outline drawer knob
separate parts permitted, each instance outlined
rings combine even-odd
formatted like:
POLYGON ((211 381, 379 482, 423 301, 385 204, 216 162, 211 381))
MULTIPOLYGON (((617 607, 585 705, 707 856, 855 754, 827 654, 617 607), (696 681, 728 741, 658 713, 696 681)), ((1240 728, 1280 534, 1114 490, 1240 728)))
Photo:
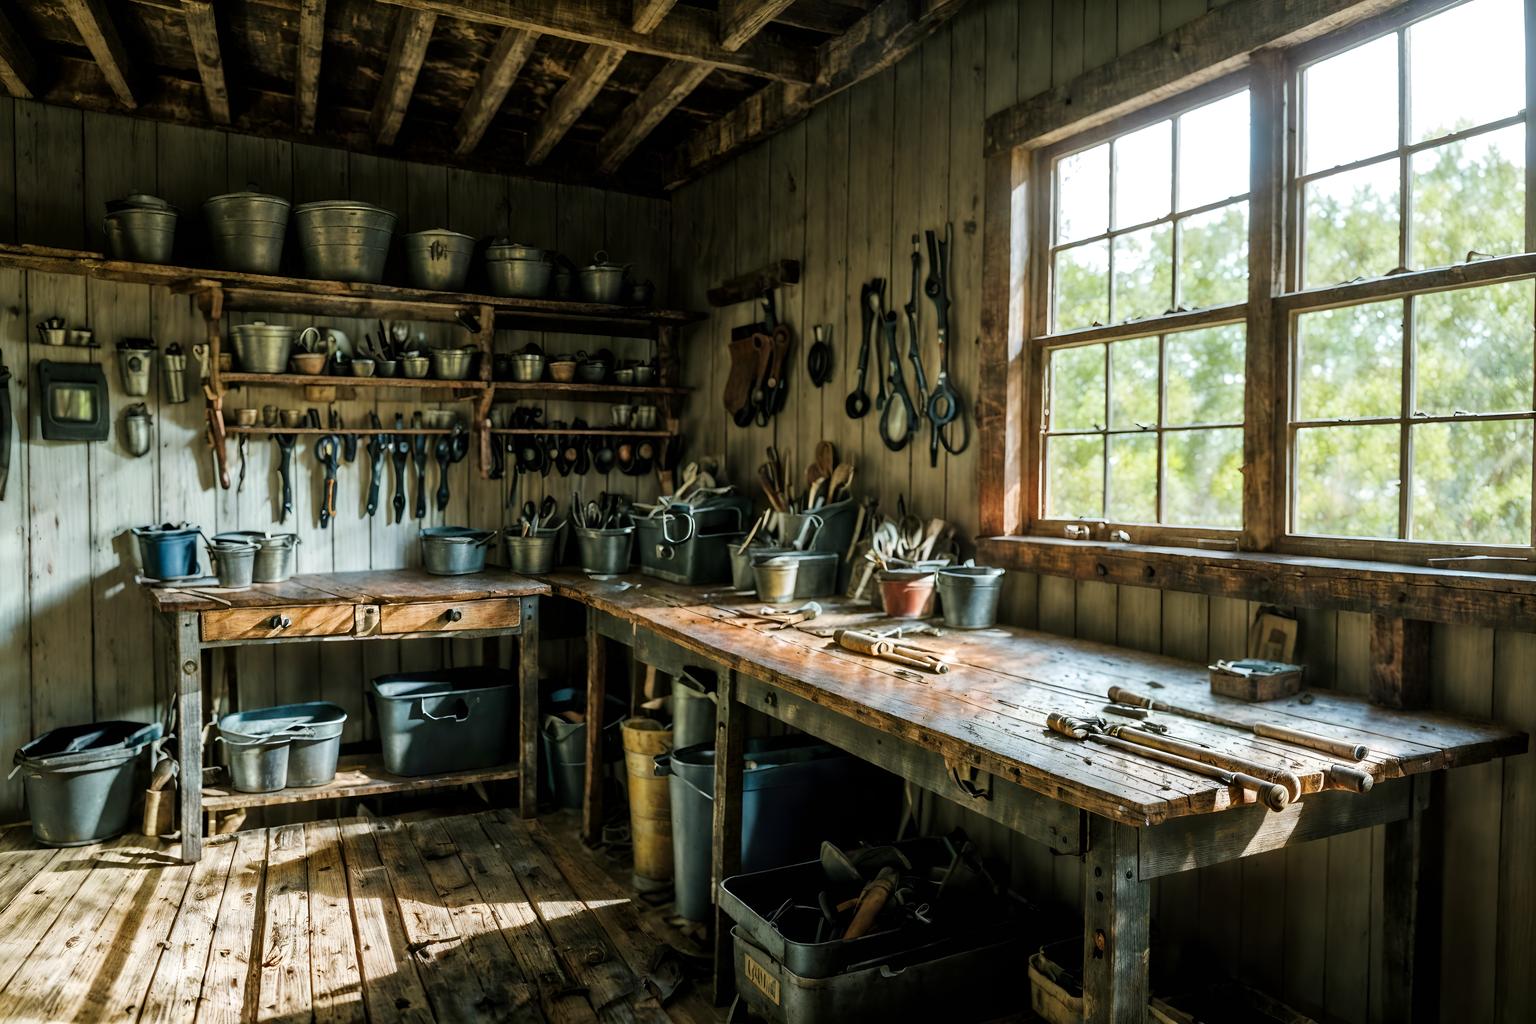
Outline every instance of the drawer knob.
POLYGON ((463 617, 463 612, 457 608, 451 608, 444 614, 447 621, 455 623, 461 621, 463 617))
POLYGON ((291 617, 280 614, 274 614, 269 621, 270 628, 275 629, 284 629, 288 628, 292 625, 292 621, 291 617))

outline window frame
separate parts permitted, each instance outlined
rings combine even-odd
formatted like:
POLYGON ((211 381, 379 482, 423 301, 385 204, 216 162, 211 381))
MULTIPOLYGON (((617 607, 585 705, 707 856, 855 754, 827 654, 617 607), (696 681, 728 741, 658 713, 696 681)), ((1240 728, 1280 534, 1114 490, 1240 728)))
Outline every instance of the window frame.
MULTIPOLYGON (((1285 48, 1257 52, 1239 69, 1111 118, 1098 118, 1093 127, 1034 148, 1026 143, 1014 151, 1009 174, 1013 222, 1010 308, 1017 359, 1023 416, 1007 418, 1002 457, 1022 463, 993 489, 983 483, 983 528, 1000 523, 1007 534, 1059 539, 1074 525, 1088 527, 1087 539, 1103 541, 1124 529, 1134 544, 1202 547, 1402 563, 1481 555, 1529 558, 1536 555, 1536 468, 1532 472, 1531 539, 1519 545, 1318 536, 1295 532, 1295 433, 1293 410, 1298 321, 1304 313, 1473 286, 1536 278, 1536 27, 1536 0, 1525 0, 1526 100, 1522 114, 1422 143, 1407 143, 1400 130, 1397 148, 1356 162, 1362 164, 1393 158, 1401 160, 1399 180, 1409 176, 1411 154, 1514 124, 1525 124, 1525 252, 1424 270, 1404 271, 1410 237, 1407 198, 1400 200, 1399 267, 1392 273, 1342 284, 1302 288, 1304 183, 1353 164, 1301 174, 1302 70, 1312 63, 1458 6, 1467 0, 1412 0, 1400 8, 1285 48), (1249 291, 1245 302, 1050 334, 1055 247, 1055 162, 1061 158, 1247 87, 1250 96, 1249 291), (1241 530, 1124 523, 1103 519, 1047 518, 1044 453, 1049 399, 1048 352, 1060 347, 1170 334, 1183 329, 1237 322, 1247 324, 1242 525, 1241 530)), ((1406 531, 1411 482, 1400 469, 1412 457, 1406 444, 1400 451, 1399 530, 1406 531)), ((1418 421, 1406 405, 1400 411, 1401 431, 1418 421)), ((1408 67, 1398 61, 1399 95, 1406 86, 1408 67)), ((998 161, 991 193, 1001 192, 1002 163, 998 161)), ((1411 327, 1404 333, 1405 363, 1411 361, 1411 327)), ((1399 121, 1409 115, 1400 101, 1399 121)))

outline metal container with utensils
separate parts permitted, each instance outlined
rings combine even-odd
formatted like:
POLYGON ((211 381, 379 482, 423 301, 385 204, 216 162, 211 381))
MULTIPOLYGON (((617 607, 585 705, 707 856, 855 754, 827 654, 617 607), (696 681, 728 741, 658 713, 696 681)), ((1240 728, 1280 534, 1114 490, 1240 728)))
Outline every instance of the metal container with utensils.
POLYGON ((794 599, 803 600, 830 596, 836 592, 839 564, 839 557, 836 553, 793 550, 785 550, 768 556, 758 555, 753 558, 753 565, 768 559, 794 561, 798 566, 792 595, 794 599))
POLYGON ((421 536, 424 567, 428 573, 439 575, 460 575, 476 573, 484 570, 489 545, 499 532, 462 527, 446 526, 421 529, 421 536))
POLYGON ((581 297, 588 302, 611 304, 623 302, 625 281, 630 265, 609 262, 607 252, 599 251, 594 256, 594 263, 580 269, 578 274, 581 297))
POLYGON ((476 240, 469 235, 440 228, 410 233, 404 236, 406 270, 410 284, 416 288, 444 291, 461 291, 465 285, 476 240))
POLYGON ((622 574, 629 568, 634 530, 633 525, 613 528, 576 528, 581 568, 590 575, 601 576, 622 574))
POLYGON ((771 604, 787 603, 795 598, 795 588, 800 566, 799 561, 790 557, 774 556, 753 561, 753 568, 757 594, 765 602, 771 604))
POLYGON ((469 377, 477 349, 467 348, 443 348, 430 350, 429 355, 433 377, 440 380, 463 380, 469 377))
POLYGON ((942 568, 937 572, 936 581, 945 623, 952 628, 969 629, 988 628, 995 625, 1004 569, 988 567, 962 566, 942 568))
POLYGON ((118 362, 124 394, 135 397, 146 396, 149 392, 155 348, 153 340, 128 338, 117 343, 118 362))
POLYGON ((541 249, 516 243, 496 242, 488 247, 486 253, 486 270, 493 294, 504 297, 536 298, 545 296, 549 291, 553 266, 548 253, 541 249))
POLYGON ((257 583, 284 582, 292 576, 295 568, 296 548, 300 540, 297 534, 290 533, 270 534, 259 531, 234 531, 216 534, 213 539, 214 544, 244 542, 256 544, 257 549, 253 562, 252 580, 257 583))
POLYGON ((516 574, 537 575, 548 573, 553 569, 560 550, 563 531, 562 529, 535 532, 525 536, 509 531, 505 534, 506 555, 509 569, 516 574))
POLYGON ((162 198, 140 194, 136 194, 108 204, 108 211, 104 223, 108 253, 114 259, 163 264, 172 263, 175 234, 179 212, 162 198))
POLYGON ((248 273, 275 274, 279 272, 291 205, 288 200, 278 196, 247 191, 214 196, 203 204, 215 262, 224 269, 248 273))
POLYGON ((235 353, 240 368, 243 372, 272 374, 286 373, 296 331, 292 326, 255 321, 250 323, 234 325, 230 330, 233 336, 235 353))
POLYGON ((351 201, 333 200, 302 204, 294 210, 294 220, 307 274, 312 277, 329 280, 377 283, 382 279, 390 242, 397 219, 394 213, 372 205, 351 201))

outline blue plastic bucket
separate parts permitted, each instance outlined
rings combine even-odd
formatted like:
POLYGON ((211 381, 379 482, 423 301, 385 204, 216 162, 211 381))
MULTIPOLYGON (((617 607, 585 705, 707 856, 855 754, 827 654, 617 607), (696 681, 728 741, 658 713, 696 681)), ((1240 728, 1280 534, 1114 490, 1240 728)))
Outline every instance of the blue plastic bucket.
POLYGON ((197 554, 197 542, 201 535, 199 527, 189 524, 178 526, 165 524, 160 526, 136 527, 131 531, 138 541, 144 575, 153 579, 165 581, 201 576, 197 554))

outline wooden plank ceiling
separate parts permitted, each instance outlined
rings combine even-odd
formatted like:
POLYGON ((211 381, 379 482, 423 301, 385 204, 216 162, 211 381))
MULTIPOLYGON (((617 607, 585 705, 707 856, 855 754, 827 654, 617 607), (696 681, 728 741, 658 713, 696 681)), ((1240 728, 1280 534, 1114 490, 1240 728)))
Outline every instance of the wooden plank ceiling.
POLYGON ((674 187, 801 117, 822 99, 896 62, 963 6, 966 0, 496 0, 9 0, 0 7, 0 88, 16 97, 187 124, 225 126, 240 132, 483 169, 653 193, 674 187))

